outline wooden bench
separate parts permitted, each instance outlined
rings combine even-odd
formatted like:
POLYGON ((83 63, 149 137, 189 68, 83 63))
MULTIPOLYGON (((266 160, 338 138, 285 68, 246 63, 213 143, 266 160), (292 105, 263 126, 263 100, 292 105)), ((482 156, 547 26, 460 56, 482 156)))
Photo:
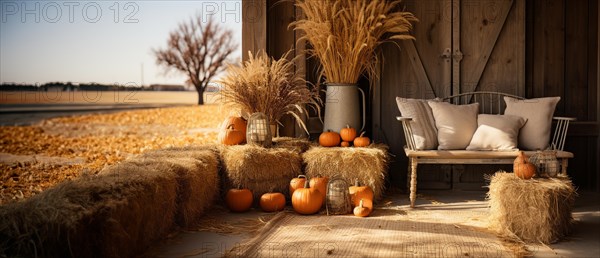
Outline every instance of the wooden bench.
MULTIPOLYGON (((478 151, 456 150, 418 150, 415 146, 415 141, 411 124, 412 118, 408 117, 396 117, 402 124, 406 142, 404 149, 409 162, 410 180, 410 204, 413 208, 416 199, 417 179, 417 168, 419 164, 512 164, 518 153, 518 150, 512 151, 478 151)), ((458 105, 462 104, 479 103, 480 114, 502 114, 505 107, 503 97, 510 97, 521 100, 526 98, 508 94, 496 92, 484 92, 482 91, 459 94, 444 98, 442 100, 458 105)), ((556 122, 554 133, 551 139, 551 148, 556 151, 557 158, 561 163, 562 168, 560 174, 566 176, 568 163, 568 159, 574 157, 573 153, 569 152, 563 150, 566 138, 569 122, 575 120, 574 118, 560 117, 553 117, 556 122)), ((535 155, 535 151, 525 151, 527 156, 535 155)))

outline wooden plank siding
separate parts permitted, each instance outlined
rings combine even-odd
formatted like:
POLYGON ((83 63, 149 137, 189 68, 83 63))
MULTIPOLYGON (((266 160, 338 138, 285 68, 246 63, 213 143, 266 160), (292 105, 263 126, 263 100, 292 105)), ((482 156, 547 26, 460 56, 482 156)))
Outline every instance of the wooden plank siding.
POLYGON ((242 0, 242 60, 247 60, 249 51, 255 53, 261 50, 266 50, 267 44, 267 11, 266 0, 242 0))
MULTIPOLYGON (((402 7, 414 13, 421 20, 416 24, 413 34, 417 37, 416 41, 397 44, 384 44, 380 49, 380 77, 371 93, 369 104, 369 133, 375 141, 388 144, 394 157, 390 168, 389 175, 394 186, 405 186, 408 165, 403 150, 404 141, 401 126, 393 117, 400 115, 395 102, 395 96, 418 98, 442 97, 470 89, 498 91, 519 95, 528 98, 555 96, 562 97, 554 115, 574 117, 579 119, 571 125, 565 149, 574 153, 576 157, 569 163, 569 172, 576 186, 583 189, 600 191, 600 127, 599 40, 598 0, 403 0, 402 7), (456 59, 444 59, 444 48, 449 48, 451 57, 458 48, 464 54, 463 59, 456 64, 456 59), (507 15, 504 27, 492 27, 502 19, 504 8, 510 4, 511 10, 507 15), (484 43, 498 33, 494 46, 484 43), (474 73, 482 68, 481 74, 474 73)), ((295 41, 300 35, 288 29, 287 25, 302 13, 293 6, 293 1, 275 0, 243 0, 243 12, 255 16, 251 20, 243 19, 242 51, 264 49, 271 55, 278 57, 292 47, 296 48, 295 55, 301 54, 303 48, 311 46, 295 41), (266 14, 262 16, 254 14, 262 11, 266 14)), ((486 183, 476 170, 488 172, 511 167, 488 166, 475 168, 467 166, 429 165, 418 170, 430 175, 419 174, 418 179, 427 181, 432 188, 480 189, 486 183)), ((309 81, 316 84, 318 61, 306 58, 298 63, 309 81)), ((290 122, 281 131, 286 135, 298 134, 298 130, 292 131, 290 122)), ((361 81, 360 85, 364 88, 369 82, 361 81)))
POLYGON ((572 151, 575 155, 569 166, 569 172, 579 189, 600 190, 599 167, 599 134, 598 69, 598 0, 579 0, 575 1, 559 0, 533 0, 527 2, 527 38, 526 51, 527 55, 526 66, 527 97, 561 96, 555 115, 575 117, 579 120, 571 124, 566 149, 572 151))

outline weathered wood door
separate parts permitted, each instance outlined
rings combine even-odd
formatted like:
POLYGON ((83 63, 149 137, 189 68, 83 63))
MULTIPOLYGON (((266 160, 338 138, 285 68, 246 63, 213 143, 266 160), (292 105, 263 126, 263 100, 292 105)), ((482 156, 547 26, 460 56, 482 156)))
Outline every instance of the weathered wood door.
MULTIPOLYGON (((392 153, 396 157, 390 172, 394 181, 404 181, 407 169, 407 162, 402 148, 405 144, 400 123, 395 120, 395 116, 399 115, 395 100, 396 96, 411 98, 426 98, 443 97, 458 93, 479 90, 497 91, 524 96, 525 72, 525 27, 524 14, 525 0, 404 0, 404 4, 407 11, 413 12, 420 20, 414 28, 415 41, 404 41, 383 46, 381 74, 378 86, 373 92, 373 136, 376 141, 387 143, 392 153)), ((432 165, 419 167, 419 188, 450 188, 454 184, 474 183, 479 184, 484 180, 480 171, 490 172, 483 168, 466 168, 462 166, 447 166, 432 165)))

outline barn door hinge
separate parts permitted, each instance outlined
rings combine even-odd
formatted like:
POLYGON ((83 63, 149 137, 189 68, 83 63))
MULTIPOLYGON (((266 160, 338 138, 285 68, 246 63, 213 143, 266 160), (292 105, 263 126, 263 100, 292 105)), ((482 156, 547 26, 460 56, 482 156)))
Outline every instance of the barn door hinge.
POLYGON ((446 60, 448 63, 451 59, 457 61, 455 62, 460 62, 464 56, 462 52, 459 50, 458 49, 454 51, 454 53, 453 54, 450 48, 446 48, 443 52, 441 56, 441 58, 446 60))
POLYGON ((460 62, 463 58, 463 54, 460 50, 456 49, 454 52, 453 56, 452 54, 453 59, 457 62, 460 62))

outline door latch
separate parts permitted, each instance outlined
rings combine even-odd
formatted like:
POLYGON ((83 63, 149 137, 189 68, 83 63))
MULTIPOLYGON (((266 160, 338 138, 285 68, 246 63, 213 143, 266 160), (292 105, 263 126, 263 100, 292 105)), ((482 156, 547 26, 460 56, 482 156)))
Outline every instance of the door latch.
POLYGON ((446 60, 446 62, 449 62, 452 57, 450 48, 446 48, 443 52, 441 56, 441 58, 446 60))
POLYGON ((450 48, 446 48, 443 52, 440 57, 448 62, 452 59, 456 61, 456 62, 460 62, 463 58, 463 53, 459 50, 458 49, 454 51, 454 53, 453 54, 450 48))

